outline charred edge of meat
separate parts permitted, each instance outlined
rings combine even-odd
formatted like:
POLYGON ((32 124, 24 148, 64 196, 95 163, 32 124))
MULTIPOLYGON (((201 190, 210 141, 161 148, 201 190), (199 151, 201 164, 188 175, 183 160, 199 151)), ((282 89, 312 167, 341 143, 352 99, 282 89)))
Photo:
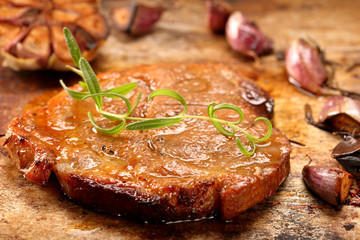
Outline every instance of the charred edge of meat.
MULTIPOLYGON (((198 182, 193 192, 181 189, 181 187, 175 191, 179 194, 171 196, 178 200, 178 204, 183 206, 188 210, 178 213, 174 211, 171 201, 168 197, 172 193, 171 191, 161 196, 156 194, 152 195, 144 192, 140 192, 136 189, 131 187, 125 187, 126 183, 121 187, 118 185, 110 184, 110 186, 104 182, 99 182, 92 179, 86 178, 76 174, 70 174, 63 178, 62 184, 64 193, 69 199, 86 207, 86 208, 109 214, 116 216, 120 216, 130 220, 145 221, 151 223, 168 222, 181 220, 198 219, 205 217, 212 217, 216 211, 219 205, 219 198, 214 199, 214 207, 210 206, 209 212, 204 217, 202 211, 197 211, 194 207, 201 199, 194 199, 191 195, 195 193, 200 194, 205 198, 211 196, 211 191, 207 191, 217 183, 210 181, 198 182)), ((173 186, 169 185, 171 189, 173 186)))

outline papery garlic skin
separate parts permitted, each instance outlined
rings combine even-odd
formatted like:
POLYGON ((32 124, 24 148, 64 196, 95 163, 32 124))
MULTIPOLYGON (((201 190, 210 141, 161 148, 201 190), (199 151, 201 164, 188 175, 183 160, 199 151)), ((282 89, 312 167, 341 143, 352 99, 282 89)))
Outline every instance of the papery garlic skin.
POLYGON ((320 95, 324 93, 323 83, 327 80, 327 73, 323 62, 318 49, 302 39, 297 39, 292 42, 289 48, 286 53, 285 60, 285 65, 286 69, 291 81, 295 81, 295 84, 304 89, 316 95, 320 95))
POLYGON ((352 118, 360 124, 360 102, 351 98, 343 96, 334 96, 329 98, 328 98, 323 107, 319 116, 319 120, 320 122, 324 122, 327 118, 335 116, 339 114, 346 114, 350 117, 352 118))
POLYGON ((331 156, 337 160, 343 167, 357 179, 360 180, 360 139, 352 137, 353 136, 347 136, 334 148, 331 154, 331 156))
POLYGON ((226 38, 228 43, 232 49, 244 55, 252 57, 267 53, 272 51, 273 47, 273 41, 259 30, 257 26, 246 19, 240 11, 236 11, 231 14, 227 22, 226 27, 226 38))

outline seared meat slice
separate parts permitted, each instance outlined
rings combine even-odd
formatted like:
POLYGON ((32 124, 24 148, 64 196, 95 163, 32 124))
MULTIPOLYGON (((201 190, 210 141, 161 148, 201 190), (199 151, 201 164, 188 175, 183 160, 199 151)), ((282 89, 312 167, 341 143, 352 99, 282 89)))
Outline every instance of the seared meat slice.
MULTIPOLYGON (((230 219, 273 194, 289 172, 289 157, 291 148, 287 139, 279 130, 275 128, 270 139, 258 146, 255 154, 250 157, 245 156, 238 150, 234 138, 223 136, 207 121, 188 119, 169 127, 145 131, 124 131, 117 135, 111 136, 96 132, 88 119, 87 112, 91 111, 96 121, 103 127, 111 127, 114 123, 100 116, 95 110, 92 100, 81 101, 73 100, 63 91, 48 101, 47 106, 25 114, 13 120, 9 127, 8 136, 13 135, 7 146, 10 156, 31 182, 45 185, 52 171, 54 172, 63 190, 68 197, 75 201, 98 210, 113 214, 146 220, 166 220, 195 219, 218 214, 223 219, 230 219)), ((272 112, 272 101, 267 93, 245 76, 249 69, 241 65, 231 66, 220 64, 179 64, 175 65, 161 65, 141 66, 126 71, 101 74, 99 78, 103 90, 133 81, 139 82, 138 87, 128 95, 133 105, 140 90, 144 93, 138 108, 134 111, 133 116, 151 117, 173 116, 182 111, 182 106, 172 99, 160 96, 147 103, 146 98, 151 91, 161 88, 168 88, 178 91, 188 103, 188 114, 206 115, 206 108, 210 102, 235 104, 243 110, 245 118, 240 126, 256 137, 262 137, 267 131, 267 125, 261 121, 254 123, 255 118, 261 116, 270 117, 272 112)), ((105 98, 104 109, 111 112, 121 113, 126 108, 122 100, 105 98)), ((217 113, 218 117, 230 120, 237 118, 234 112, 222 110, 217 113)), ((246 137, 239 133, 238 137, 249 148, 246 137)), ((78 91, 81 86, 74 86, 78 91)))

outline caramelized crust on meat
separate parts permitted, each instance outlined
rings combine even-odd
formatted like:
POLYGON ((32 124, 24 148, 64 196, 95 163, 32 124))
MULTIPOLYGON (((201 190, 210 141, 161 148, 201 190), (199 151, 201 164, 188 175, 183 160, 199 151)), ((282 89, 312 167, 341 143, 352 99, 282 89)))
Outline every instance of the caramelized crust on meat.
MULTIPOLYGON (((221 135, 208 121, 188 119, 169 127, 144 131, 124 131, 117 135, 111 136, 96 132, 87 117, 87 112, 91 112, 100 126, 109 128, 116 124, 101 117, 95 110, 92 100, 81 101, 73 100, 63 91, 48 101, 47 106, 25 114, 13 120, 9 127, 8 134, 13 136, 8 144, 9 155, 23 172, 28 180, 41 185, 46 184, 51 172, 54 172, 65 194, 75 201, 98 210, 112 214, 147 220, 162 220, 169 221, 207 217, 217 213, 223 219, 231 219, 252 206, 273 194, 289 172, 289 157, 291 149, 288 139, 275 127, 269 140, 258 145, 256 152, 252 157, 245 156, 238 150, 234 138, 221 135)), ((261 116, 270 117, 272 113, 272 101, 267 93, 246 77, 249 70, 241 65, 231 66, 220 64, 178 64, 176 65, 158 65, 142 66, 121 72, 106 73, 99 76, 101 86, 103 90, 134 81, 138 82, 138 87, 127 96, 134 105, 138 94, 142 90, 143 96, 138 107, 134 112, 133 116, 150 117, 174 116, 182 111, 182 106, 170 98, 159 96, 147 103, 146 98, 151 91, 161 88, 168 88, 178 91, 188 103, 187 114, 206 115, 207 106, 210 102, 235 104, 243 110, 245 118, 240 126, 254 136, 261 137, 267 132, 267 125, 261 121, 254 123, 255 118, 261 116)), ((104 109, 111 112, 122 113, 126 105, 119 99, 104 99, 104 109)), ((237 120, 237 115, 228 109, 217 112, 218 117, 230 120, 237 120)), ((244 144, 249 147, 245 136, 240 133, 236 135, 244 144)), ((79 85, 73 88, 80 91, 79 85)))

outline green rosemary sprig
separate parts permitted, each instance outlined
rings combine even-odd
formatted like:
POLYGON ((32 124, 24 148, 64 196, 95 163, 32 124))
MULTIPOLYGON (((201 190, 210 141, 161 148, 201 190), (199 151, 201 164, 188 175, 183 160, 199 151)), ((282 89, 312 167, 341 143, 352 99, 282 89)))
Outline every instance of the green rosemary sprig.
POLYGON ((148 101, 157 96, 167 96, 176 100, 182 104, 184 109, 179 115, 165 118, 146 118, 132 117, 131 115, 140 102, 141 96, 141 91, 134 106, 131 106, 130 101, 124 96, 136 88, 137 83, 129 83, 121 86, 106 90, 102 90, 98 80, 93 70, 87 60, 82 57, 80 50, 74 38, 69 29, 64 28, 64 34, 68 48, 77 68, 67 66, 71 70, 81 76, 84 81, 79 82, 84 91, 82 92, 71 90, 60 79, 60 84, 66 91, 71 98, 78 100, 84 100, 91 97, 95 103, 97 111, 104 117, 113 121, 121 121, 118 125, 110 129, 100 128, 89 111, 88 115, 89 119, 93 126, 100 132, 111 135, 120 133, 123 129, 130 130, 146 130, 170 126, 178 123, 187 118, 206 120, 211 121, 215 128, 222 134, 226 136, 234 136, 237 130, 241 132, 247 137, 252 150, 248 151, 236 136, 236 143, 240 151, 245 155, 250 156, 254 154, 256 149, 256 142, 266 141, 270 138, 272 131, 272 124, 267 118, 261 117, 256 118, 255 122, 262 120, 266 122, 268 130, 265 136, 261 138, 255 138, 237 125, 243 120, 244 116, 242 110, 238 107, 234 105, 225 103, 215 105, 215 101, 209 104, 207 110, 208 116, 186 115, 187 104, 183 97, 175 91, 168 89, 159 89, 152 92, 148 97, 148 101), (102 108, 103 104, 103 97, 112 98, 121 98, 127 106, 127 112, 123 114, 116 114, 104 111, 102 108), (239 120, 234 122, 219 119, 214 113, 221 109, 229 109, 234 111, 239 114, 239 120), (128 124, 127 121, 133 121, 128 124))

